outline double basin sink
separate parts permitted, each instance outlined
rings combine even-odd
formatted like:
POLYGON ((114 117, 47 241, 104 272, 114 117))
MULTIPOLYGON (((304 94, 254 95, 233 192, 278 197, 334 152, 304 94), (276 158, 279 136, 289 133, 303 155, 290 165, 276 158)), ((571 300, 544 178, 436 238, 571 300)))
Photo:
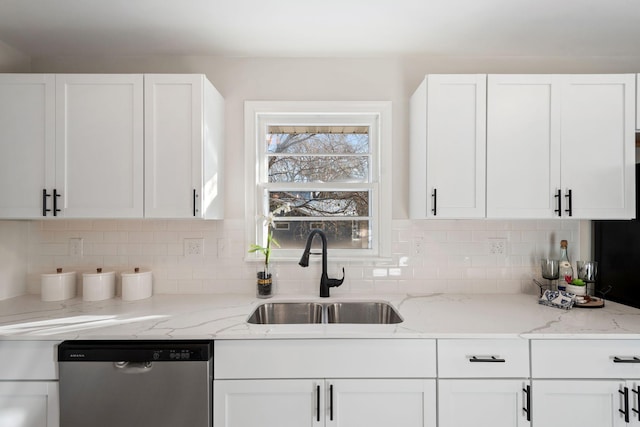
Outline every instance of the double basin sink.
POLYGON ((351 301, 347 302, 333 302, 329 303, 319 302, 270 302, 258 305, 246 322, 254 324, 320 324, 324 323, 331 324, 394 324, 401 323, 403 319, 394 307, 387 302, 369 301, 351 301))

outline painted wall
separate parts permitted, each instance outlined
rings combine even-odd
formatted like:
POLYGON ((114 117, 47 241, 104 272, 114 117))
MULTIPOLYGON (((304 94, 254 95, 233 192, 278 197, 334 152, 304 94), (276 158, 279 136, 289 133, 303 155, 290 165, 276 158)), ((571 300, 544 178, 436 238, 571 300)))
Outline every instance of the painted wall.
POLYGON ((5 73, 11 73, 30 72, 30 57, 0 41, 0 72, 5 73))
MULTIPOLYGON (((26 291, 38 293, 40 273, 51 271, 59 266, 85 272, 99 266, 121 271, 137 266, 153 269, 155 292, 182 293, 252 292, 257 266, 243 261, 248 245, 244 235, 243 104, 244 100, 391 100, 393 104, 393 222, 393 259, 385 265, 346 264, 347 281, 337 292, 536 292, 531 280, 539 274, 538 259, 557 250, 561 239, 570 240, 570 255, 574 261, 589 256, 588 222, 570 221, 412 221, 407 219, 408 203, 408 98, 426 73, 548 73, 633 72, 640 69, 640 58, 450 58, 444 57, 303 59, 187 57, 66 57, 62 58, 34 58, 31 62, 32 72, 67 73, 205 73, 226 99, 226 220, 214 222, 181 221, 36 221, 28 223, 29 244, 27 250, 29 258, 26 291), (205 254, 201 257, 186 257, 183 253, 183 239, 192 237, 205 238, 205 254), (83 258, 70 256, 68 239, 81 236, 86 244, 83 258), (505 254, 490 253, 489 243, 492 238, 504 238, 507 242, 505 254), (423 250, 416 254, 415 237, 421 237, 425 243, 423 250)), ((316 294, 319 275, 317 264, 303 270, 294 263, 277 265, 278 292, 316 294)), ((336 276, 343 265, 330 259, 330 274, 336 276)))

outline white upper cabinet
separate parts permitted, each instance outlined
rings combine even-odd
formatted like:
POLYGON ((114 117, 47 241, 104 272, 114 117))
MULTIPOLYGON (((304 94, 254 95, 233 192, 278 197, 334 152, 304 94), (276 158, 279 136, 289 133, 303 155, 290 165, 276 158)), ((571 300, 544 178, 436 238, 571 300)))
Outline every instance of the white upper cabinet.
POLYGON ((635 75, 490 75, 488 79, 487 170, 487 216, 491 218, 546 218, 617 219, 632 218, 635 214, 634 143, 635 75))
POLYGON ((486 131, 486 75, 428 75, 410 99, 410 217, 415 218, 481 218, 485 216, 486 131))
POLYGON ((37 218, 43 216, 45 207, 43 203, 43 198, 50 209, 52 201, 43 194, 49 194, 54 185, 55 177, 54 171, 55 153, 55 76, 50 74, 0 74, 0 218, 37 218))
POLYGON ((143 75, 133 75, 69 74, 56 76, 56 175, 57 214, 68 218, 112 218, 143 217, 143 75))
POLYGON ((491 218, 550 218, 555 217, 553 192, 560 180, 558 128, 559 118, 552 101, 556 97, 551 75, 488 75, 487 138, 487 216, 491 218))
POLYGON ((204 75, 146 74, 145 78, 145 218, 192 218, 221 219, 223 215, 222 183, 224 115, 224 100, 204 75))
POLYGON ((613 218, 625 219, 635 217, 635 131, 634 126, 635 96, 635 75, 570 75, 557 77, 561 87, 561 187, 564 194, 563 216, 570 214, 574 217, 588 219, 613 218))

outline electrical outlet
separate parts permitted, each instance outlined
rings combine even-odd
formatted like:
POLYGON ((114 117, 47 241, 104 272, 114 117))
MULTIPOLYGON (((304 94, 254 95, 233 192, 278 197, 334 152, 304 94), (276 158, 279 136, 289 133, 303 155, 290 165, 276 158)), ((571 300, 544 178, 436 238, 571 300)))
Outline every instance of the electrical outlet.
POLYGON ((83 255, 83 238, 70 238, 69 241, 69 252, 70 256, 77 257, 82 257, 83 255))
POLYGON ((492 238, 490 239, 489 240, 489 253, 491 254, 498 255, 502 255, 506 254, 507 240, 503 238, 492 238))
POLYGON ((200 238, 185 238, 184 241, 184 256, 188 257, 197 256, 203 256, 204 239, 200 238))
POLYGON ((413 251, 414 255, 423 255, 424 251, 424 245, 425 245, 423 236, 416 236, 414 237, 413 238, 413 251))
POLYGON ((217 241, 217 258, 220 259, 224 259, 226 256, 226 243, 224 238, 218 238, 217 241))

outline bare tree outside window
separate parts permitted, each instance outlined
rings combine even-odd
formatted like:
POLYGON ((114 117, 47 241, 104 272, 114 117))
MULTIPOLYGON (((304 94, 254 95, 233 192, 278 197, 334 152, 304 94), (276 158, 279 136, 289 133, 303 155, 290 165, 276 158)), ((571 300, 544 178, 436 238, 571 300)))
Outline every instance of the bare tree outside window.
POLYGON ((268 162, 268 203, 270 212, 286 202, 292 210, 277 218, 274 236, 283 248, 299 247, 312 228, 321 228, 331 237, 333 247, 350 249, 371 247, 370 237, 371 195, 370 188, 371 151, 368 126, 270 126, 266 138, 266 155, 268 162))

